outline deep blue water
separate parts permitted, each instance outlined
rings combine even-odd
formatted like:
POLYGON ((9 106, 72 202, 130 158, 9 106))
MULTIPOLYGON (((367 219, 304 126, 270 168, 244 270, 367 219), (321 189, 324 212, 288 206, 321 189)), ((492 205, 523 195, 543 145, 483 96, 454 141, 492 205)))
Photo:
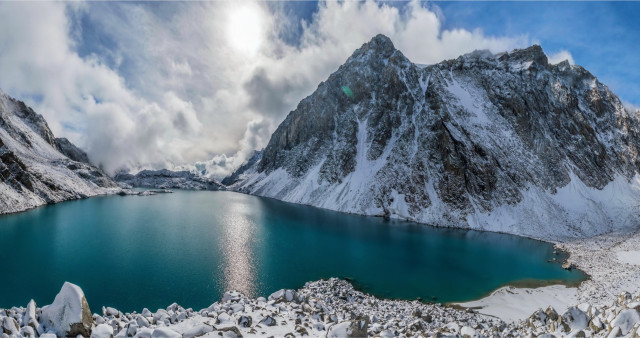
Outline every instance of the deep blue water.
POLYGON ((474 300, 505 284, 526 281, 553 281, 576 282, 584 277, 583 273, 565 271, 556 263, 546 262, 553 256, 551 244, 510 235, 436 228, 414 223, 351 215, 230 192, 208 192, 176 191, 175 193, 144 197, 136 196, 112 196, 73 201, 42 207, 23 213, 0 216, 0 308, 23 306, 32 298, 41 306, 51 303, 65 280, 82 287, 93 311, 98 313, 101 306, 112 306, 124 311, 162 308, 174 302, 199 310, 218 300, 225 290, 237 289, 250 296, 265 296, 281 288, 299 288, 307 281, 333 277, 350 277, 358 288, 381 297, 409 299, 421 298, 441 302, 474 300))

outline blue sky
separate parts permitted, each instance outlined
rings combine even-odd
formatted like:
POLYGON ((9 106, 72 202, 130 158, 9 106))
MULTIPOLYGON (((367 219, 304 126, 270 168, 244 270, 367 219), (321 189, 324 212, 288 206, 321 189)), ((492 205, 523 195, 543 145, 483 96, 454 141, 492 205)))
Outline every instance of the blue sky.
POLYGON ((323 2, 247 1, 155 2, 0 2, 0 89, 25 101, 45 116, 56 135, 66 137, 87 150, 91 159, 109 171, 146 168, 203 169, 216 176, 223 176, 243 162, 254 150, 265 146, 272 132, 301 99, 308 95, 357 48, 379 33, 386 34, 407 57, 417 63, 434 63, 479 49, 501 52, 538 43, 555 61, 567 57, 585 67, 616 92, 623 101, 640 106, 640 67, 636 67, 640 46, 640 2, 486 2, 482 1, 394 2, 365 1, 323 2))
MULTIPOLYGON (((625 101, 640 106, 640 67, 634 66, 640 62, 640 2, 601 1, 430 1, 421 5, 437 9, 443 16, 442 24, 444 29, 464 28, 468 30, 481 29, 486 35, 501 36, 528 35, 533 43, 540 44, 548 54, 563 50, 570 52, 575 62, 590 71, 611 88, 625 101)), ((283 6, 292 14, 301 19, 309 21, 318 8, 318 1, 293 1, 280 3, 276 2, 277 6, 283 6)), ((402 9, 407 6, 407 1, 394 1, 385 3, 402 9)))
POLYGON ((576 64, 583 66, 611 88, 623 99, 640 106, 640 69, 637 65, 640 60, 640 2, 437 2, 445 17, 444 28, 459 27, 469 29, 479 28, 489 35, 508 35, 527 34, 547 52, 566 50, 570 52, 576 64))

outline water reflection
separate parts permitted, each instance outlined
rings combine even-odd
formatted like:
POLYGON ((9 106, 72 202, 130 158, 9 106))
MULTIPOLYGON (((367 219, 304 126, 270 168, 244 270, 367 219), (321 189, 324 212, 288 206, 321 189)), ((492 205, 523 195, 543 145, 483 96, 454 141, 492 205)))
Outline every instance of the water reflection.
POLYGON ((224 224, 222 228, 224 232, 222 247, 223 250, 224 290, 236 290, 248 296, 256 296, 256 272, 255 259, 253 249, 253 241, 256 225, 248 215, 251 211, 246 203, 232 203, 227 210, 224 219, 224 224))

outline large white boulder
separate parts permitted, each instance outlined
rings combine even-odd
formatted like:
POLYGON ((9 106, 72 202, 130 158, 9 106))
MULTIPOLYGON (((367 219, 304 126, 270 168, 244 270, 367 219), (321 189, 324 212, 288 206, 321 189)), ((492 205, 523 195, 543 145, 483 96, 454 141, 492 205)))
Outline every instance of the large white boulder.
POLYGON ((611 323, 611 327, 620 327, 622 335, 627 335, 635 325, 640 323, 640 313, 634 309, 626 309, 621 311, 611 323))
POLYGON ((107 324, 100 324, 95 327, 95 328, 91 334, 91 338, 113 338, 114 328, 107 324))
POLYGON ((571 331, 578 331, 587 328, 589 323, 589 319, 588 315, 576 307, 570 307, 562 316, 563 322, 569 325, 571 331))
POLYGON ((69 336, 74 337, 78 335, 82 335, 86 337, 90 336, 93 319, 90 309, 83 292, 79 286, 65 282, 62 288, 51 305, 46 306, 41 309, 40 321, 45 327, 47 331, 53 331, 59 336, 69 336))
POLYGON ((22 319, 23 326, 29 326, 33 328, 35 330, 38 328, 39 324, 37 320, 36 313, 36 304, 34 300, 32 299, 28 304, 22 319))

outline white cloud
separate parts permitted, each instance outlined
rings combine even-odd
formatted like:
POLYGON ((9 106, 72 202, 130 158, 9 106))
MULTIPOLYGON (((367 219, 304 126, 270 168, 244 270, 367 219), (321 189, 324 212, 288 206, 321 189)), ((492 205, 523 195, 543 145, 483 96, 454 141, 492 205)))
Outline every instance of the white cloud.
POLYGON ((569 64, 573 65, 575 64, 572 56, 571 53, 565 50, 562 50, 558 52, 548 56, 548 60, 550 64, 557 64, 563 61, 568 60, 569 64))
POLYGON ((378 33, 386 34, 407 57, 417 63, 434 63, 478 49, 488 49, 495 52, 526 46, 530 41, 527 36, 505 37, 486 36, 479 30, 442 30, 441 15, 415 1, 408 4, 405 11, 369 0, 364 2, 321 2, 311 21, 303 23, 299 45, 292 46, 277 38, 286 30, 296 26, 281 11, 271 9, 262 2, 116 3, 65 4, 61 3, 0 3, 0 88, 33 104, 42 99, 34 108, 43 113, 58 136, 66 136, 86 148, 92 160, 101 163, 111 172, 122 167, 158 167, 197 168, 219 176, 229 173, 256 149, 265 146, 271 133, 300 100, 309 94, 355 50, 378 33), (92 55, 80 57, 78 31, 72 31, 74 20, 83 14, 113 43, 92 55), (244 26, 232 22, 243 11, 252 15, 257 23, 249 30, 233 34, 244 26), (242 41, 231 40, 235 36, 244 37, 242 41))
POLYGON ((633 113, 640 114, 640 107, 637 106, 629 102, 623 101, 623 105, 627 111, 633 113))

